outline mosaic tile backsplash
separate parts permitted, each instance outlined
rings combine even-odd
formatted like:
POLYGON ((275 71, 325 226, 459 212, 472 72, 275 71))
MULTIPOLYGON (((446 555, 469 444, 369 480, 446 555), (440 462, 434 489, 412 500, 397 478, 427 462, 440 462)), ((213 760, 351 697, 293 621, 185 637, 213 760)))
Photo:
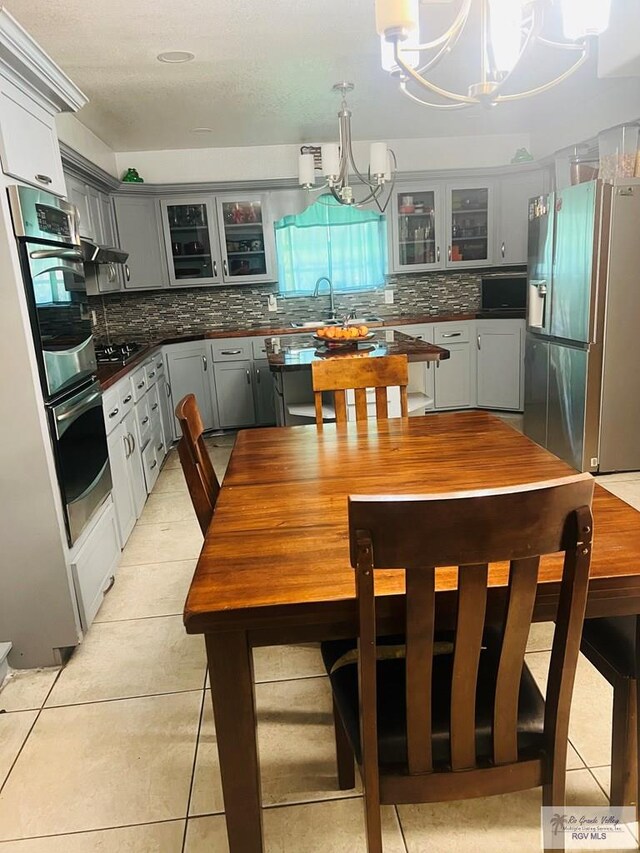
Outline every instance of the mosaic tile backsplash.
MULTIPOLYGON (((278 309, 274 313, 267 310, 268 296, 277 292, 277 284, 269 285, 190 288, 108 295, 90 298, 90 307, 96 311, 95 339, 101 342, 137 341, 141 343, 211 330, 232 330, 240 328, 285 327, 291 322, 322 317, 329 308, 329 298, 325 288, 318 297, 278 298, 278 309)), ((480 304, 480 274, 476 272, 436 272, 417 275, 388 276, 386 288, 394 290, 394 305, 384 304, 384 289, 364 293, 336 294, 336 308, 339 316, 355 310, 359 316, 373 314, 384 319, 399 319, 404 316, 438 313, 477 312, 480 304)))

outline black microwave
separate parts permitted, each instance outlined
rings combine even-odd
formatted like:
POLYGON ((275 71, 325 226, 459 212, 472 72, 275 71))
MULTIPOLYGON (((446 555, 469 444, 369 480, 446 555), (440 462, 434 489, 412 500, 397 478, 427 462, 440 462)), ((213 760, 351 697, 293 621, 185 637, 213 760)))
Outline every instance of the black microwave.
POLYGON ((497 273, 483 276, 481 280, 481 312, 498 313, 521 313, 526 310, 527 278, 526 273, 497 273))

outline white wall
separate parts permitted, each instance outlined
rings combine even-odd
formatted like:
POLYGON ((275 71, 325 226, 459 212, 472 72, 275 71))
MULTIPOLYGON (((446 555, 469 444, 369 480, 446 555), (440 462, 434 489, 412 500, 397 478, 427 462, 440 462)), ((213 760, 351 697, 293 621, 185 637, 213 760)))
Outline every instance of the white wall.
MULTIPOLYGON (((119 152, 115 155, 119 174, 124 173, 128 167, 135 167, 147 183, 246 180, 296 177, 299 145, 275 145, 267 146, 129 152, 119 152)), ((389 140, 389 145, 396 151, 400 172, 410 171, 499 166, 508 164, 518 148, 530 146, 529 134, 506 134, 500 135, 389 140)), ((368 142, 355 142, 354 149, 357 161, 364 164, 368 163, 368 142)))
POLYGON ((56 116, 56 126, 59 140, 63 142, 111 175, 119 178, 115 152, 105 143, 82 123, 73 113, 61 113, 56 116))

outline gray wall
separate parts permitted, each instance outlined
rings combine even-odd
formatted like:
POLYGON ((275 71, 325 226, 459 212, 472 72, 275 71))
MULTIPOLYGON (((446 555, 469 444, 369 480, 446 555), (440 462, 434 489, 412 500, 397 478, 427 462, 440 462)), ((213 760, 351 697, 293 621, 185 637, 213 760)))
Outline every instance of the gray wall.
MULTIPOLYGON (((126 340, 143 342, 203 331, 286 325, 292 320, 319 317, 328 307, 328 296, 324 289, 318 298, 278 298, 278 312, 267 312, 267 296, 276 292, 276 285, 236 286, 215 288, 197 288, 107 295, 90 298, 91 307, 96 311, 97 321, 94 331, 96 340, 118 342, 126 340)), ((480 273, 466 272, 438 272, 410 275, 389 276, 387 286, 394 290, 394 305, 385 305, 384 290, 336 296, 336 303, 339 314, 355 308, 359 315, 373 313, 387 319, 431 313, 456 312, 474 312, 479 308, 480 290, 480 273)))

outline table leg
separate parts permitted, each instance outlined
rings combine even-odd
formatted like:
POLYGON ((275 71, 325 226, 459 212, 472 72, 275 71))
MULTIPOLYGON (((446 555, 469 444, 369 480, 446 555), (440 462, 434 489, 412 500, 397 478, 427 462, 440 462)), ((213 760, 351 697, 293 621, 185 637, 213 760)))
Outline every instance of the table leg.
POLYGON ((252 651, 245 632, 205 635, 221 774, 230 853, 263 853, 261 796, 252 651))

